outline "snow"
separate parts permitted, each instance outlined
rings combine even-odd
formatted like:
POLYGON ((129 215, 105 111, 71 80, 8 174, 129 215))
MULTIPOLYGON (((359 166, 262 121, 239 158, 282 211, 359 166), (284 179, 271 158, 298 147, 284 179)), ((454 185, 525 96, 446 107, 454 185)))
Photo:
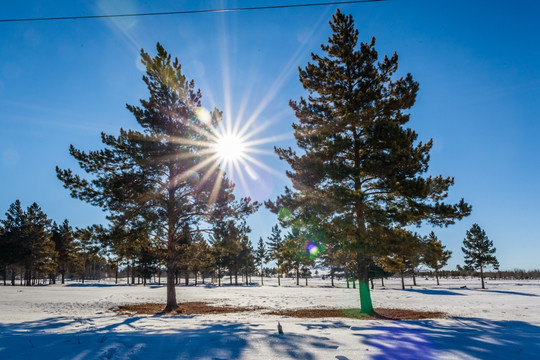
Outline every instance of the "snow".
POLYGON ((418 286, 401 290, 399 279, 386 280, 384 289, 377 283, 372 295, 375 307, 396 308, 446 312, 450 317, 443 319, 404 321, 360 320, 340 318, 304 319, 263 314, 269 310, 303 308, 341 308, 358 307, 358 290, 353 288, 347 289, 342 281, 332 288, 329 280, 312 279, 309 286, 295 286, 292 279, 283 279, 279 288, 276 279, 264 279, 265 286, 228 286, 218 287, 207 285, 177 287, 178 301, 204 301, 218 305, 261 307, 268 309, 242 313, 196 315, 192 316, 134 316, 116 315, 111 309, 118 305, 151 302, 165 302, 165 286, 145 286, 114 285, 110 282, 24 287, 0 286, 0 359, 307 359, 524 359, 539 358, 540 347, 540 281, 487 281, 487 289, 481 291, 479 279, 441 279, 441 286, 436 286, 433 279, 418 279, 418 286), (284 335, 277 334, 277 321, 283 326, 284 335))

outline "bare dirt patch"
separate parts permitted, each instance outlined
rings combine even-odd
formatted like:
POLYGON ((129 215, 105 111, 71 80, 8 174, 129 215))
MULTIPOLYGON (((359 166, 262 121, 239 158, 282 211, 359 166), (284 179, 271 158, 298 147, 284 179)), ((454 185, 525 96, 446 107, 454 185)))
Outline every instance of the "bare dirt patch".
MULTIPOLYGON (((333 317, 350 318, 369 320, 415 320, 444 318, 448 316, 444 313, 401 309, 376 309, 375 314, 370 316, 361 314, 359 309, 337 309, 315 308, 312 309, 272 310, 263 313, 269 315, 286 316, 298 318, 329 318, 333 317)), ((270 310, 260 307, 245 307, 223 306, 217 306, 202 302, 187 302, 180 303, 175 311, 167 313, 164 312, 165 304, 157 303, 134 304, 118 306, 115 312, 120 315, 189 315, 212 314, 221 314, 258 311, 263 310, 270 310)))
POLYGON ((359 309, 299 309, 289 310, 271 311, 264 314, 286 316, 300 318, 321 318, 334 317, 351 318, 367 320, 412 320, 431 319, 444 318, 448 316, 444 313, 401 309, 387 309, 381 308, 375 310, 375 314, 369 315, 361 314, 359 309))
POLYGON ((216 306, 215 306, 204 302, 187 302, 178 304, 178 308, 171 312, 165 313, 165 304, 154 303, 119 305, 117 310, 114 310, 120 315, 185 315, 208 314, 217 314, 232 313, 245 312, 257 310, 257 308, 251 307, 216 306))

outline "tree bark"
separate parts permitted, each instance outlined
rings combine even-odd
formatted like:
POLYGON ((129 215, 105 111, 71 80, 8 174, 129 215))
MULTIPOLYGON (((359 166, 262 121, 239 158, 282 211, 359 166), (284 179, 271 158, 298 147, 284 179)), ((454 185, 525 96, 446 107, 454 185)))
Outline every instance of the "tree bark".
POLYGON ((438 287, 439 285, 439 281, 438 272, 439 271, 435 270, 435 274, 438 287))
POLYGON ((484 282, 483 267, 484 266, 480 265, 480 271, 481 277, 482 289, 485 289, 484 282))
MULTIPOLYGON (((176 278, 175 245, 175 241, 173 231, 174 224, 172 220, 173 219, 169 219, 168 239, 167 256, 167 301, 165 311, 170 312, 176 309, 177 307, 175 282, 176 278)), ((169 193, 171 194, 171 190, 169 193)))
POLYGON ((368 267, 367 260, 364 254, 358 253, 357 256, 357 265, 358 275, 359 289, 361 308, 361 313, 366 314, 373 314, 374 312, 369 288, 368 267))

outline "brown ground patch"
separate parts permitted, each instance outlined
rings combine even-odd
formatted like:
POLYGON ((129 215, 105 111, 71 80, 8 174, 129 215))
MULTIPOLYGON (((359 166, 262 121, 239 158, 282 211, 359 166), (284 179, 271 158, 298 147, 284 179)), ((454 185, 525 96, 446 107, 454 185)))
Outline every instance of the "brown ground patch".
POLYGON ((413 320, 428 319, 445 318, 447 315, 441 312, 434 312, 399 309, 386 309, 380 308, 375 310, 375 314, 370 316, 361 314, 359 309, 306 309, 284 310, 268 312, 264 314, 287 316, 301 318, 317 318, 336 317, 351 318, 367 320, 413 320))
POLYGON ((175 315, 179 314, 184 315, 209 314, 218 314, 244 312, 257 310, 257 308, 222 306, 216 306, 210 305, 204 302, 186 302, 178 304, 178 308, 174 312, 165 313, 165 304, 155 303, 135 304, 118 306, 118 310, 114 310, 120 315, 175 315))
MULTIPOLYGON (((433 312, 399 309, 376 309, 376 313, 371 316, 360 314, 360 309, 332 309, 316 308, 310 309, 276 310, 265 312, 264 314, 271 315, 286 316, 300 318, 327 318, 332 317, 351 318, 367 320, 412 320, 445 318, 447 315, 441 312, 433 312)), ((155 303, 135 304, 118 306, 116 312, 120 315, 186 315, 209 314, 219 314, 245 312, 261 310, 266 310, 260 307, 244 307, 222 306, 216 306, 203 302, 187 302, 178 304, 178 309, 172 312, 164 313, 165 304, 155 303)))

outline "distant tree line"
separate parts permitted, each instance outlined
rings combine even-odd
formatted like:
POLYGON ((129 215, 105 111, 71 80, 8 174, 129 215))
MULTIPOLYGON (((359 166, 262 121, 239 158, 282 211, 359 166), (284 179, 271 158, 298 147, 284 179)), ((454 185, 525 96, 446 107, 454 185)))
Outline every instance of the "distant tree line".
POLYGON ((23 209, 18 199, 9 208, 6 213, 6 218, 0 221, 0 264, 4 286, 8 280, 12 285, 16 284, 17 277, 20 285, 34 285, 47 281, 54 284, 58 278, 63 284, 67 276, 75 277, 84 282, 85 279, 99 279, 107 266, 106 260, 101 253, 101 248, 94 238, 87 234, 91 231, 87 229, 73 229, 67 220, 60 224, 50 220, 36 202, 32 204, 25 210, 23 209))
MULTIPOLYGON (((82 281, 114 277, 117 284, 119 277, 125 277, 128 284, 145 284, 150 280, 161 285, 161 278, 166 275, 166 257, 162 248, 154 243, 142 226, 129 230, 112 226, 108 228, 96 225, 85 228, 71 228, 68 219, 59 224, 49 219, 37 204, 33 203, 25 210, 17 199, 9 208, 0 224, 0 263, 4 285, 8 282, 15 285, 34 285, 42 283, 65 283, 66 278, 82 281)), ((281 228, 276 224, 266 242, 261 236, 255 249, 247 236, 251 231, 244 221, 237 223, 230 221, 221 224, 206 238, 185 228, 183 240, 178 246, 174 276, 175 284, 189 285, 192 277, 196 285, 199 279, 204 283, 208 281, 221 285, 227 276, 229 284, 249 284, 253 275, 261 277, 261 286, 266 276, 276 276, 280 286, 282 277, 294 277, 298 286, 303 277, 307 286, 312 266, 327 267, 332 286, 336 277, 355 282, 354 261, 350 255, 336 247, 326 234, 293 230, 283 236, 281 228), (265 267, 270 261, 274 261, 275 267, 265 267)), ((451 254, 432 231, 428 236, 415 235, 401 240, 403 252, 377 258, 370 262, 369 277, 372 289, 376 279, 381 280, 383 287, 385 278, 399 276, 405 289, 404 275, 411 275, 415 286, 417 277, 434 276, 439 286, 439 278, 477 277, 493 279, 540 279, 540 270, 524 270, 500 271, 495 257, 493 244, 478 225, 474 224, 463 241, 467 264, 454 270, 441 270, 446 266, 451 254), (492 266, 496 271, 485 271, 486 266, 492 266)))

